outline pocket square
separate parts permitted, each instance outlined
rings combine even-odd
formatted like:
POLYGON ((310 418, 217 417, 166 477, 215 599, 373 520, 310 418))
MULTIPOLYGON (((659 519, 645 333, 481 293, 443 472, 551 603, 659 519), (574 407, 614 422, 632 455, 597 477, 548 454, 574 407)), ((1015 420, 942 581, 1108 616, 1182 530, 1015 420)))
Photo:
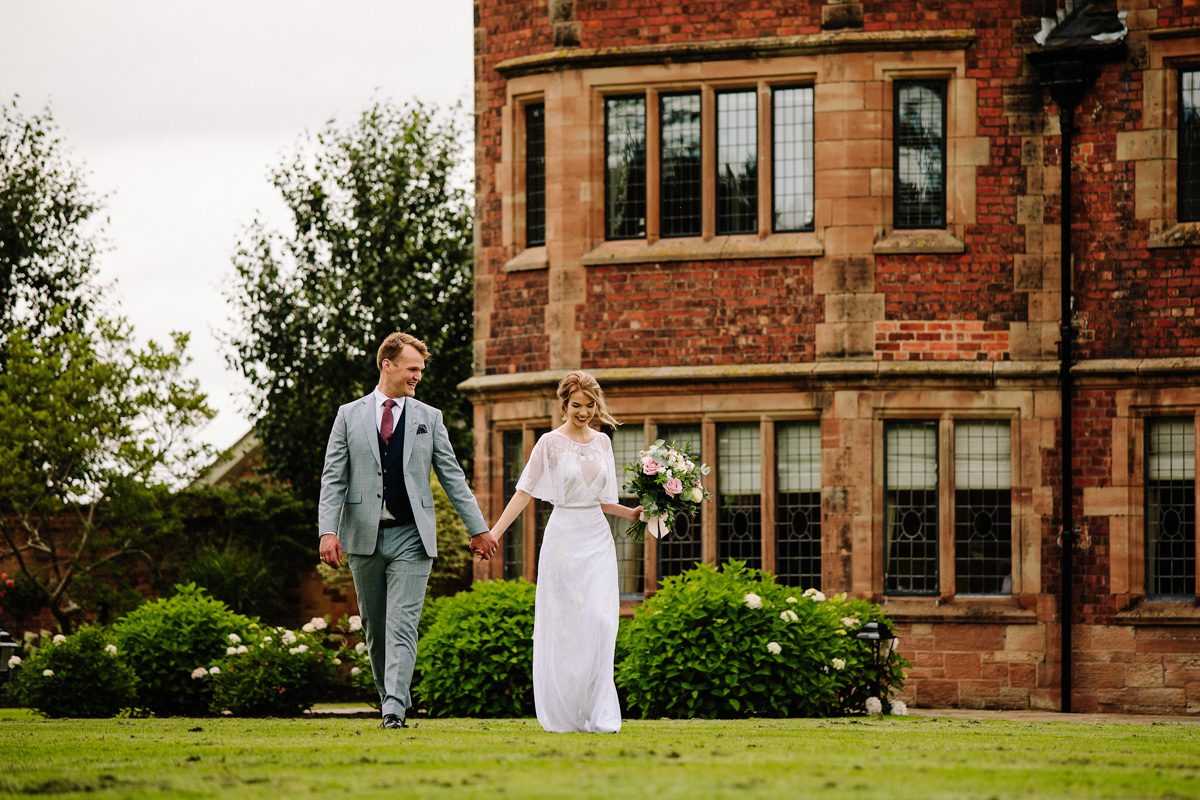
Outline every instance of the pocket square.
POLYGON ((416 435, 426 434, 428 433, 428 429, 425 424, 419 424, 416 431, 416 435))

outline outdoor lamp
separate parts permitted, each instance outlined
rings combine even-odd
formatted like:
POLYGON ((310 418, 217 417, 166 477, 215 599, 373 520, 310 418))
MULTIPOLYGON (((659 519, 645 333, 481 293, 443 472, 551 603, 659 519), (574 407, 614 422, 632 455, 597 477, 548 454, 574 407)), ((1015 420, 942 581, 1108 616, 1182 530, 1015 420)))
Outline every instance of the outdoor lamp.
POLYGON ((874 671, 875 681, 875 696, 880 698, 881 680, 881 672, 889 658, 895 634, 884 624, 875 620, 871 620, 862 625, 853 635, 856 639, 869 643, 871 648, 871 665, 874 671))
POLYGON ((14 642, 11 636, 7 631, 0 629, 0 683, 4 682, 8 677, 10 671, 9 660, 15 653, 18 648, 18 644, 14 642))

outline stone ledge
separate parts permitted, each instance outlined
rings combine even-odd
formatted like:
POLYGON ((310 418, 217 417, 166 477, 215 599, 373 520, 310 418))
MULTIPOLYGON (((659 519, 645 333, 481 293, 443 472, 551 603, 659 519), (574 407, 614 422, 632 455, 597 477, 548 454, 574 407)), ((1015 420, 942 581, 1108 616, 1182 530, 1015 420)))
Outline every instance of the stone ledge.
POLYGON ((945 230, 894 230, 883 239, 874 244, 873 252, 877 254, 913 254, 930 253, 957 254, 965 252, 965 243, 945 230))
POLYGON ((1161 249, 1195 247, 1200 247, 1200 222, 1182 222, 1176 223, 1157 233, 1151 233, 1146 246, 1150 249, 1161 249))
POLYGON ((946 600, 938 598, 884 597, 881 606, 894 621, 905 624, 923 623, 996 624, 1034 624, 1039 622, 1036 608, 1023 608, 1019 597, 956 597, 946 600))
POLYGON ((545 246, 539 246, 525 249, 515 257, 504 264, 503 271, 507 273, 512 272, 548 269, 549 265, 548 253, 545 246))
POLYGON ((507 78, 564 70, 649 65, 667 62, 684 62, 757 59, 859 52, 910 50, 964 50, 974 44, 976 37, 974 29, 954 30, 888 31, 835 31, 786 37, 767 37, 721 41, 696 41, 617 48, 583 48, 561 49, 504 60, 495 69, 507 78))
POLYGON ((824 253, 824 246, 812 232, 791 234, 772 234, 761 238, 753 235, 735 236, 719 236, 705 241, 698 237, 668 238, 649 243, 644 240, 624 240, 606 241, 583 256, 582 263, 586 266, 696 261, 734 260, 799 257, 821 257, 824 253))

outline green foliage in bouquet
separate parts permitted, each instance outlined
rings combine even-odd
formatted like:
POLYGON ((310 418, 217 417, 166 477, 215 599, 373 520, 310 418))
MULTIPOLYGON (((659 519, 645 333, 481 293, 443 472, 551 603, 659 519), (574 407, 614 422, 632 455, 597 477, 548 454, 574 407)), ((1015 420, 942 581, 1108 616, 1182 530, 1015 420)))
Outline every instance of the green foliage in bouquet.
POLYGON ((214 664, 225 657, 230 633, 245 637, 253 620, 234 612, 194 584, 177 585, 175 596, 146 603, 131 612, 113 626, 119 650, 138 675, 138 701, 140 706, 158 715, 202 716, 208 713, 212 698, 211 683, 192 679, 192 673, 197 667, 214 664))
POLYGON ((420 678, 414 689, 418 704, 435 717, 519 717, 533 714, 532 671, 532 640, 535 588, 531 583, 520 580, 477 583, 472 590, 439 600, 430 625, 420 640, 416 665, 420 678))
POLYGON ((35 709, 48 717, 91 718, 107 718, 134 706, 136 695, 134 670, 122 659, 119 649, 110 643, 104 630, 96 627, 84 627, 69 637, 58 636, 51 642, 39 648, 25 661, 15 667, 13 679, 13 697, 21 706, 35 709))
POLYGON ((694 463, 688 452, 690 445, 679 446, 673 441, 668 443, 659 438, 649 449, 640 452, 637 461, 624 466, 625 481, 623 489, 636 497, 643 510, 643 519, 636 521, 625 530, 626 535, 638 541, 642 541, 649 525, 654 525, 657 518, 669 526, 677 514, 684 513, 690 518, 694 516, 701 502, 711 499, 711 493, 704 489, 701 479, 711 471, 707 465, 694 463))
POLYGON ((227 712, 238 717, 283 717, 300 715, 327 694, 340 661, 336 646, 329 648, 326 635, 316 630, 295 632, 285 628, 264 627, 254 623, 245 637, 235 634, 230 638, 225 657, 210 668, 201 666, 192 671, 192 680, 210 684, 212 693, 211 712, 218 714, 227 712))
MULTIPOLYGON (((646 718, 724 718, 744 716, 787 717, 827 717, 860 710, 868 694, 874 694, 874 675, 868 672, 870 651, 852 635, 865 620, 883 618, 871 604, 776 584, 770 575, 730 560, 720 571, 705 564, 663 581, 658 591, 638 608, 631 623, 621 629, 618 651, 624 654, 617 668, 616 680, 625 702, 626 714, 646 718)), ((902 682, 904 661, 897 656, 881 678, 883 696, 902 682)))

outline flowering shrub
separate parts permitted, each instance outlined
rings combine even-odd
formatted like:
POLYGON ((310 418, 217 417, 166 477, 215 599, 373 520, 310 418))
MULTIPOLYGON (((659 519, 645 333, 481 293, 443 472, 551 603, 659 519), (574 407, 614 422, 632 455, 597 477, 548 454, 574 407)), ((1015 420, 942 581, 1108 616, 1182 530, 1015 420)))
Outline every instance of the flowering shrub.
POLYGON ((427 709, 431 716, 498 717, 518 717, 533 714, 532 675, 532 638, 535 588, 533 584, 520 580, 476 583, 471 590, 438 600, 428 627, 418 643, 417 667, 420 677, 413 689, 417 704, 427 709))
MULTIPOLYGON (((744 716, 823 717, 861 710, 868 694, 874 694, 874 675, 869 670, 869 650, 851 635, 864 620, 882 617, 867 601, 851 601, 842 596, 827 598, 817 590, 803 591, 774 583, 770 575, 731 560, 719 571, 705 564, 663 581, 658 592, 639 606, 630 625, 622 627, 619 651, 625 653, 617 668, 617 684, 624 697, 626 713, 642 717, 707 718, 744 716)), ((881 680, 884 693, 901 683, 904 661, 896 656, 881 680)))
POLYGON ((212 683, 192 678, 193 670, 215 664, 225 657, 230 635, 248 636, 252 620, 236 613, 193 584, 175 586, 175 596, 146 603, 131 612, 113 626, 117 646, 138 676, 138 705, 156 714, 199 716, 209 712, 213 692, 212 683))
POLYGON ((70 637, 57 636, 51 643, 37 649, 29 658, 14 665, 12 692, 14 699, 22 706, 35 709, 50 717, 98 718, 110 717, 135 704, 135 675, 133 669, 125 663, 118 648, 109 642, 106 632, 102 628, 84 627, 70 637))
POLYGON ((210 666, 201 663, 193 669, 190 676, 193 681, 211 686, 211 712, 251 717, 296 716, 307 710, 328 692, 339 661, 336 648, 327 647, 324 619, 319 628, 311 621, 299 632, 252 623, 244 635, 230 632, 224 656, 210 666))
POLYGON ((709 473, 710 468, 703 464, 698 465, 689 458, 684 447, 659 439, 648 449, 640 452, 638 461, 624 466, 625 479, 624 490, 636 496, 643 509, 643 519, 636 521, 626 530, 626 534, 636 540, 642 540, 647 529, 657 538, 667 534, 667 526, 677 513, 684 513, 692 517, 700 503, 712 497, 701 485, 702 476, 709 473))

